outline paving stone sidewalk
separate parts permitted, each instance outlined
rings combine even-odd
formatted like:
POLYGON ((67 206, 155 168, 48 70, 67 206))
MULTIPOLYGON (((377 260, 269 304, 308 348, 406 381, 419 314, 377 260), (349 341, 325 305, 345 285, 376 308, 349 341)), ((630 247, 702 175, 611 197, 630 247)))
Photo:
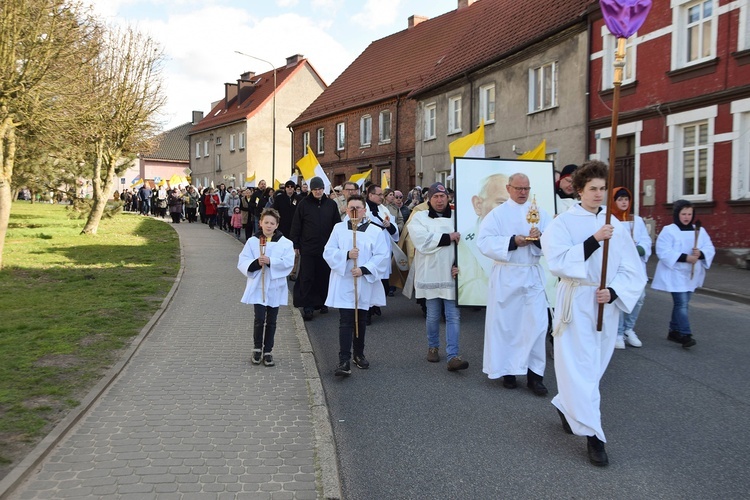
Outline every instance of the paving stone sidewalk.
POLYGON ((235 265, 242 245, 228 235, 199 223, 174 225, 181 237, 184 270, 169 305, 114 381, 26 479, 9 497, 15 499, 48 498, 219 499, 223 498, 282 499, 310 499, 339 496, 338 480, 328 418, 312 354, 299 313, 288 306, 280 309, 274 354, 276 367, 251 364, 253 307, 238 303, 245 284, 235 265))

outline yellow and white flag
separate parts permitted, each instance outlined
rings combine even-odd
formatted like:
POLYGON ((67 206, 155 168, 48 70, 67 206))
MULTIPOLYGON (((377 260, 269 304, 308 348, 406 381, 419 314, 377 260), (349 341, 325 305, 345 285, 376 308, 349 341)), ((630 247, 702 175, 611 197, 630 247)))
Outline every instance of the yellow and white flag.
POLYGON ((357 184, 361 190, 366 180, 370 177, 372 170, 368 170, 368 171, 350 176, 349 182, 353 182, 357 184))
POLYGON ((466 157, 485 158, 485 142, 484 123, 482 119, 476 131, 464 137, 455 140, 449 144, 450 162, 453 166, 455 157, 466 157))
POLYGON ((307 150, 307 154, 296 163, 297 167, 299 168, 303 178, 309 185, 310 181, 313 177, 318 177, 322 179, 324 184, 324 189, 326 193, 330 193, 331 187, 331 183, 320 165, 311 148, 308 145, 307 150))
POLYGON ((546 140, 542 140, 542 142, 535 148, 520 155, 517 159, 522 160, 546 160, 546 140))
POLYGON ((248 187, 252 187, 252 188, 256 187, 256 183, 255 182, 256 176, 255 171, 248 176, 246 176, 245 182, 244 186, 247 188, 248 187))

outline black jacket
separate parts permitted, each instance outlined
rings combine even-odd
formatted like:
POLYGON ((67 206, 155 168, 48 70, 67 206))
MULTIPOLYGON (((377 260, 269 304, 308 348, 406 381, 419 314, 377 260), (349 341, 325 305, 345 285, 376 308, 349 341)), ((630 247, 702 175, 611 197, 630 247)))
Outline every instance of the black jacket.
POLYGON ((320 200, 311 195, 299 201, 293 217, 290 236, 295 248, 300 250, 300 254, 305 255, 322 256, 324 247, 335 225, 341 221, 337 203, 324 194, 320 200))
POLYGON ((273 203, 273 208, 279 212, 280 216, 279 231, 285 236, 290 239, 292 223, 299 201, 297 195, 293 194, 291 197, 287 196, 285 192, 277 194, 273 203))

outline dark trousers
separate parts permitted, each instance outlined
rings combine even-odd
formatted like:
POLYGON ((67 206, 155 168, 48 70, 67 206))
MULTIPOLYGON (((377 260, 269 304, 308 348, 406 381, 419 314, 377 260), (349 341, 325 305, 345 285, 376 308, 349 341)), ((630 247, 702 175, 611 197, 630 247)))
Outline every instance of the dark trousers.
POLYGON ((360 356, 364 354, 367 310, 358 309, 358 335, 355 335, 354 309, 339 309, 340 316, 339 335, 340 348, 339 357, 339 362, 345 362, 351 360, 352 347, 355 356, 360 356))
POLYGON ((228 228, 227 219, 228 208, 226 207, 218 207, 218 211, 217 216, 218 222, 220 229, 226 229, 228 228))
POLYGON ((173 223, 180 223, 182 216, 181 212, 170 212, 170 214, 173 223))
POLYGON ((248 216, 248 221, 245 225, 244 230, 245 228, 245 239, 248 240, 253 236, 254 232, 254 227, 253 218, 252 216, 248 216))
POLYGON ((208 220, 209 227, 212 229, 215 227, 217 218, 216 214, 212 214, 208 215, 208 213, 206 216, 208 220))
POLYGON ((279 307, 271 307, 260 304, 254 304, 254 349, 263 349, 263 353, 271 353, 273 348, 279 307), (264 332, 264 324, 265 326, 265 335, 264 332))
POLYGON ((197 219, 196 214, 196 208, 186 208, 187 209, 185 209, 187 221, 191 223, 196 222, 197 219))
POLYGON ((294 306, 312 309, 323 306, 327 297, 330 272, 330 268, 322 256, 305 255, 301 254, 298 274, 293 291, 294 306))

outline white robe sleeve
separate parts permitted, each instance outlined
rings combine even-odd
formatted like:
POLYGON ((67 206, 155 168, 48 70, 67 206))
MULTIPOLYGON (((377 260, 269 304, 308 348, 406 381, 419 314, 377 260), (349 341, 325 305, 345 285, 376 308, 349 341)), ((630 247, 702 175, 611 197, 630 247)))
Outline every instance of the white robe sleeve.
POLYGON ((239 258, 237 268, 243 275, 249 278, 256 276, 259 271, 252 272, 248 272, 249 266, 260 256, 259 249, 259 239, 253 235, 245 244, 239 258))
POLYGON ((425 219, 427 219, 427 211, 424 211, 424 215, 420 212, 416 213, 409 225, 410 236, 413 244, 416 251, 426 255, 436 253, 442 249, 438 245, 442 237, 442 233, 431 232, 425 224, 425 219))
POLYGON ((492 210, 484 219, 480 226, 477 238, 477 247, 482 254, 491 259, 501 261, 510 261, 510 252, 509 247, 511 238, 514 236, 507 225, 503 224, 503 217, 499 210, 492 210))
POLYGON ((710 269, 713 259, 715 255, 715 248, 710 237, 707 232, 702 228, 699 234, 698 245, 698 249, 702 251, 705 258, 698 261, 705 269, 710 269))
POLYGON ((626 228, 613 218, 612 223, 615 229, 609 245, 610 259, 617 258, 618 264, 616 270, 608 266, 607 273, 607 286, 613 289, 617 295, 617 299, 612 303, 627 314, 631 311, 639 299, 647 281, 646 274, 635 246, 628 242, 630 236, 625 234, 626 228), (611 255, 615 252, 619 253, 617 256, 611 255))
POLYGON ((292 242, 285 237, 281 237, 278 241, 267 243, 267 254, 269 255, 270 261, 267 272, 270 276, 270 279, 284 278, 290 274, 293 269, 295 257, 292 242))
POLYGON ((565 214, 561 214, 548 225, 541 238, 542 248, 547 260, 550 272, 554 275, 563 278, 580 279, 584 281, 587 277, 587 268, 584 256, 584 246, 583 242, 575 244, 565 222, 567 218, 565 214))
POLYGON ((674 224, 664 227, 656 240, 656 252, 660 262, 668 268, 673 270, 678 263, 678 260, 682 254, 681 248, 681 244, 679 240, 679 230, 674 224))
POLYGON ((371 274, 366 274, 362 276, 370 283, 374 283, 389 276, 388 267, 390 263, 391 253, 391 246, 390 239, 386 237, 376 237, 373 242, 370 257, 365 263, 358 263, 359 267, 364 267, 368 269, 371 274))
POLYGON ((652 241, 644 221, 642 217, 635 217, 634 222, 634 240, 636 245, 641 247, 645 252, 641 259, 645 264, 650 257, 652 252, 652 241))
POLYGON ((347 222, 343 222, 336 225, 331 233, 329 238, 324 248, 323 257, 331 269, 331 272, 341 276, 345 274, 348 262, 347 252, 353 247, 351 231, 346 230, 347 222), (349 240, 342 240, 344 233, 349 233, 349 240))

